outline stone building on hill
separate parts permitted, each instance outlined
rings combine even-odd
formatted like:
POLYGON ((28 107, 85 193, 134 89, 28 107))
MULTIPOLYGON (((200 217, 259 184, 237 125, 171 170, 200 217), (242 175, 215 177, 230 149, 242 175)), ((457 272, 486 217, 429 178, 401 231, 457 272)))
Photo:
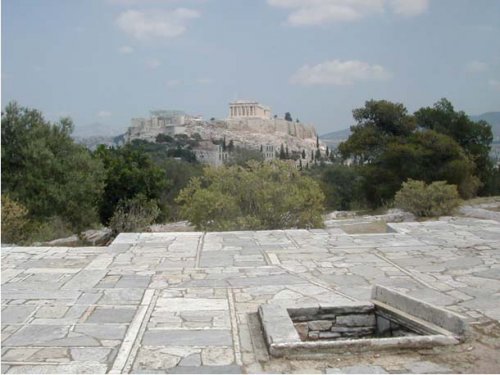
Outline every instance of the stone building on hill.
POLYGON ((255 101, 243 100, 236 100, 236 101, 229 103, 229 118, 232 119, 246 118, 250 118, 271 119, 271 108, 263 105, 255 101))

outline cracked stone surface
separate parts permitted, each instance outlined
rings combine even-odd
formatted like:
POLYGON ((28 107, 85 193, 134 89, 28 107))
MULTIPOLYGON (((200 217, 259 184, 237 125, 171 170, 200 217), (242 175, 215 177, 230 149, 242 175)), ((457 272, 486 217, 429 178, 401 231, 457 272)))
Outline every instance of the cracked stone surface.
POLYGON ((390 223, 388 233, 347 234, 338 227, 321 230, 285 230, 250 232, 127 233, 119 235, 109 247, 2 247, 2 373, 96 373, 117 372, 140 373, 217 373, 264 372, 353 373, 500 372, 500 322, 500 223, 495 220, 449 217, 434 221, 390 223), (450 348, 419 350, 402 353, 385 353, 354 356, 336 354, 327 359, 299 360, 270 359, 258 335, 258 324, 253 317, 260 304, 271 302, 288 306, 316 303, 343 303, 368 300, 373 284, 383 285, 463 315, 472 323, 476 333, 472 341, 450 348))

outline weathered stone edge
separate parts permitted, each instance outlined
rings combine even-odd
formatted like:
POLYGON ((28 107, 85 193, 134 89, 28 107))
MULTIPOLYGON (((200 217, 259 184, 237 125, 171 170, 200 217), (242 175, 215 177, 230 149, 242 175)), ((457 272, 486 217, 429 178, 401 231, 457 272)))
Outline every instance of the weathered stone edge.
POLYGON ((464 317, 433 305, 421 300, 404 295, 397 291, 379 285, 375 285, 372 290, 371 298, 374 303, 380 302, 410 315, 422 319, 423 321, 431 323, 448 331, 460 337, 464 338, 469 335, 470 329, 464 317))

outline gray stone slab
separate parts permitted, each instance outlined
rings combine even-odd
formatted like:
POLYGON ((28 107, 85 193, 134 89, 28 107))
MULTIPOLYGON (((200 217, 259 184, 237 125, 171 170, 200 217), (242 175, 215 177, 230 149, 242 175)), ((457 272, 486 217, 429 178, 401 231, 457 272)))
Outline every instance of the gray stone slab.
POLYGON ((420 374, 432 374, 451 373, 455 372, 449 368, 443 365, 441 365, 428 361, 417 361, 419 362, 414 362, 404 365, 406 369, 413 373, 420 374))
POLYGON ((131 322, 136 312, 136 309, 115 308, 111 308, 97 307, 92 313, 86 321, 88 323, 127 323, 131 322))
POLYGON ((5 346, 43 346, 52 341, 55 340, 64 338, 68 333, 70 326, 44 325, 31 325, 23 328, 9 337, 4 343, 5 346))
POLYGON ((77 290, 87 290, 94 287, 106 274, 108 270, 83 270, 78 273, 65 284, 63 285, 61 289, 66 290, 76 289, 77 290))
POLYGON ((216 330, 210 329, 208 330, 152 330, 146 331, 142 341, 143 345, 158 346, 170 345, 181 346, 232 346, 232 338, 231 331, 227 330, 216 330))
POLYGON ((489 270, 478 272, 472 274, 478 277, 487 278, 496 280, 500 280, 500 268, 494 268, 489 270))
POLYGON ((178 365, 178 366, 183 367, 190 366, 188 367, 197 366, 201 366, 201 357, 199 353, 196 353, 189 355, 181 360, 178 365))
POLYGON ((134 275, 129 275, 125 276, 122 276, 119 281, 115 284, 114 288, 147 288, 149 284, 151 278, 150 276, 134 275))
POLYGON ((57 373, 64 374, 78 374, 82 373, 89 374, 99 374, 107 372, 107 365, 105 364, 94 362, 85 362, 81 363, 75 363, 56 365, 51 364, 43 365, 44 364, 36 365, 30 365, 12 366, 8 372, 14 374, 53 374, 57 373))
POLYGON ((68 290, 44 290, 42 285, 38 285, 38 289, 36 286, 30 290, 22 290, 18 291, 14 290, 4 290, 4 287, 2 287, 2 299, 7 300, 11 299, 24 300, 63 300, 67 302, 75 301, 80 295, 82 293, 78 291, 68 290))
POLYGON ((113 289, 103 290, 103 294, 102 298, 98 300, 97 304, 102 305, 128 305, 139 304, 142 298, 144 293, 144 289, 134 288, 121 288, 117 289, 113 289))
POLYGON ((195 366, 191 367, 189 366, 177 367, 171 368, 166 370, 166 373, 179 374, 242 374, 243 372, 241 367, 236 365, 228 365, 226 366, 195 366))
POLYGON ((8 306, 4 308, 1 312, 1 320, 3 324, 10 324, 23 323, 35 310, 37 306, 29 305, 19 305, 17 306, 8 306))
POLYGON ((99 340, 119 340, 124 338, 128 326, 123 325, 111 324, 79 324, 75 326, 74 331, 80 333, 93 337, 99 340))
POLYGON ((374 365, 367 365, 362 364, 353 366, 334 368, 326 368, 326 374, 386 374, 388 373, 383 367, 374 365))
POLYGON ((285 286, 297 284, 303 284, 304 280, 296 276, 285 274, 281 275, 275 275, 255 277, 239 278, 230 278, 228 281, 231 286, 238 288, 242 288, 252 286, 277 285, 283 285, 285 286))
POLYGON ((108 357, 112 350, 111 348, 97 347, 90 348, 70 348, 71 357, 74 361, 81 362, 91 361, 102 362, 107 362, 108 357))

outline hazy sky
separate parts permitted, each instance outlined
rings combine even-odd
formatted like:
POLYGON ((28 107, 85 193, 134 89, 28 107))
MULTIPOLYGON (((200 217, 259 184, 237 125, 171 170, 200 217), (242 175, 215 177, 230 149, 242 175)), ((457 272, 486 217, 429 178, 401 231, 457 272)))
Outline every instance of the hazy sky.
POLYGON ((446 96, 458 108, 472 114, 500 110, 500 1, 494 0, 2 0, 2 108, 11 100, 42 110, 50 121, 69 114, 79 130, 99 122, 104 129, 126 129, 131 117, 146 117, 151 109, 180 109, 192 114, 222 118, 227 116, 228 102, 234 99, 254 99, 272 107, 273 113, 282 117, 287 110, 304 122, 315 124, 320 134, 345 128, 352 124, 351 111, 371 98, 403 102, 411 112, 446 96))

